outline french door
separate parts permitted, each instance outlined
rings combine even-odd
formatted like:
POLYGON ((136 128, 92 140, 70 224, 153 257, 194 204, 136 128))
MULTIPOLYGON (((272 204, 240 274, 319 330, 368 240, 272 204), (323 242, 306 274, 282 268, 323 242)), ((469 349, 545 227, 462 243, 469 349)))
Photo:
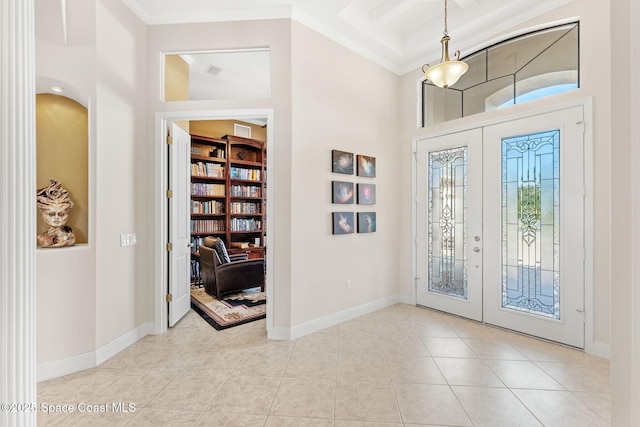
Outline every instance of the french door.
POLYGON ((583 108, 576 107, 565 110, 417 141, 417 304, 578 347, 584 346, 584 206, 583 108))

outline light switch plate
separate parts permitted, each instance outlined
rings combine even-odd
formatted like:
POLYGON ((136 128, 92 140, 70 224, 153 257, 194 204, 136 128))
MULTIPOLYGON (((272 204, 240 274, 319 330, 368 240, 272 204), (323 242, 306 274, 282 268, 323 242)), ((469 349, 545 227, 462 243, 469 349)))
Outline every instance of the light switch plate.
POLYGON ((125 246, 134 245, 137 243, 137 238, 135 233, 130 233, 132 234, 122 234, 120 237, 120 242, 121 246, 125 246))

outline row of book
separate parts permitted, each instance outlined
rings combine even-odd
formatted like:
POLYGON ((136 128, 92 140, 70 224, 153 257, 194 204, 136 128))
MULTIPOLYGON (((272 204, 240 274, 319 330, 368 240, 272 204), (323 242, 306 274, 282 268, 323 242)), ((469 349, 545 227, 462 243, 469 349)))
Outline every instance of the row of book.
POLYGON ((222 201, 201 201, 191 200, 191 214, 223 214, 225 210, 225 203, 222 201))
POLYGON ((250 169, 234 167, 230 167, 230 179, 240 179, 245 180, 260 181, 261 177, 261 173, 260 169, 250 169))
MULTIPOLYGON (((225 150, 222 148, 218 147, 214 147, 207 150, 209 151, 203 155, 207 155, 210 157, 214 157, 224 159, 225 157, 225 150)), ((198 146, 191 146, 191 154, 196 155, 202 156, 203 152, 202 147, 198 146)))
POLYGON ((230 214, 260 214, 260 203, 244 202, 230 202, 230 214))
POLYGON ((202 233, 225 232, 225 220, 191 220, 191 233, 202 233))
POLYGON ((200 264, 198 260, 191 260, 191 284, 195 286, 200 286, 202 282, 201 274, 200 269, 200 264))
POLYGON ((212 196, 216 196, 225 197, 225 184, 215 184, 195 183, 191 183, 191 195, 212 196))
POLYGON ((232 218, 231 221, 231 231, 256 231, 261 230, 261 225, 262 221, 257 219, 252 218, 248 219, 244 218, 232 218))
POLYGON ((261 197, 261 187, 256 186, 244 185, 232 185, 230 188, 232 198, 233 197, 261 197))
POLYGON ((199 247, 203 244, 204 238, 204 237, 191 236, 190 242, 192 246, 192 250, 193 252, 197 252, 199 251, 199 247))
POLYGON ((209 177, 220 178, 224 178, 224 168, 221 164, 206 162, 198 162, 191 165, 192 170, 191 172, 192 176, 209 177))

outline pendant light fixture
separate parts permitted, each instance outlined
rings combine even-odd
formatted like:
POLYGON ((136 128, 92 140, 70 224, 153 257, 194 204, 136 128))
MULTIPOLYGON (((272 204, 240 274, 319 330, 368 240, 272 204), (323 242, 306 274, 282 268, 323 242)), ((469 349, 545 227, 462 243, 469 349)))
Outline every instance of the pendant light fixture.
POLYGON ((460 52, 459 50, 454 53, 455 61, 451 61, 449 57, 448 46, 450 39, 447 29, 447 0, 444 0, 444 29, 443 36, 440 41, 442 46, 442 56, 439 64, 432 66, 425 64, 422 69, 427 80, 437 86, 445 89, 456 83, 461 76, 468 70, 468 64, 459 60, 460 52))

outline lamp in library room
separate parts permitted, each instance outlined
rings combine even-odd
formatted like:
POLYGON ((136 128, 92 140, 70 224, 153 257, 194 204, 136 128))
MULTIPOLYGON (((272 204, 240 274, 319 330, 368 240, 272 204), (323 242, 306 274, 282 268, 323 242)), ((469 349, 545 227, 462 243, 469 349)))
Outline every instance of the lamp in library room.
POLYGON ((447 0, 444 0, 444 29, 443 36, 440 41, 442 48, 442 56, 439 64, 432 66, 425 64, 422 68, 426 79, 436 86, 446 89, 456 83, 459 79, 468 69, 468 64, 459 60, 460 52, 459 50, 454 53, 455 61, 450 60, 448 49, 450 38, 448 34, 447 23, 447 0))
POLYGON ((41 213, 44 222, 49 226, 47 230, 37 236, 37 243, 38 247, 48 248, 65 247, 75 245, 76 239, 71 227, 66 225, 70 212, 74 205, 70 198, 66 189, 55 179, 50 179, 50 185, 38 190, 36 196, 37 202, 37 206, 41 213))

